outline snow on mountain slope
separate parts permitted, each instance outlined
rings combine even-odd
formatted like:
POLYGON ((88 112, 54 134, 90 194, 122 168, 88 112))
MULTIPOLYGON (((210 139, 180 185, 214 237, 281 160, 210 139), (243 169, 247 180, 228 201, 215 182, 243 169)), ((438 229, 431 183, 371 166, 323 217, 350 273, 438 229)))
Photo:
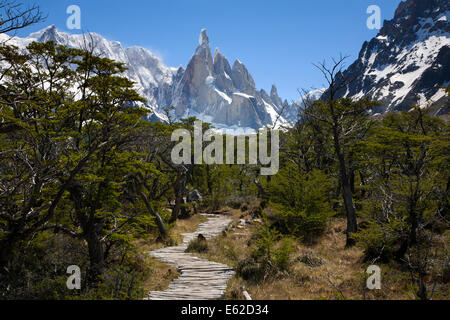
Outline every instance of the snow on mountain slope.
POLYGON ((50 26, 42 30, 31 34, 25 38, 10 38, 4 34, 0 34, 1 41, 7 41, 8 44, 15 45, 23 49, 29 44, 34 41, 41 42, 54 41, 59 44, 74 48, 86 48, 90 43, 94 43, 95 49, 95 54, 123 63, 127 66, 128 70, 125 71, 124 75, 135 83, 135 88, 139 94, 147 100, 147 106, 153 113, 149 118, 150 120, 161 121, 166 121, 165 117, 158 109, 160 104, 166 97, 176 75, 175 69, 166 67, 161 60, 148 50, 136 47, 127 48, 123 48, 120 42, 108 40, 96 33, 90 33, 86 35, 78 34, 71 34, 58 31, 55 26, 50 26))
POLYGON ((408 0, 400 3, 393 20, 385 22, 378 35, 369 42, 365 42, 360 53, 358 60, 344 72, 344 76, 356 79, 338 94, 356 99, 366 97, 382 102, 383 106, 378 112, 382 112, 405 109, 414 104, 426 107, 435 104, 445 105, 447 97, 442 87, 450 84, 450 26, 448 21, 450 10, 450 2, 446 0, 408 0))

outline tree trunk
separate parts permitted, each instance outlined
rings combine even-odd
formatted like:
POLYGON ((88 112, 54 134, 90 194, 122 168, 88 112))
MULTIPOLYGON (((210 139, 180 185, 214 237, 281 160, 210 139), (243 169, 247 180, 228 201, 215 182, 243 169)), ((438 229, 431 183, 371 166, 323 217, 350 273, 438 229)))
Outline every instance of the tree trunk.
POLYGON ((179 172, 178 175, 174 188, 176 200, 175 198, 175 205, 172 212, 172 216, 170 221, 171 223, 175 222, 178 218, 180 214, 181 208, 182 202, 183 204, 183 199, 185 188, 185 186, 186 172, 179 172))
POLYGON ((155 211, 148 200, 148 199, 143 192, 139 192, 140 197, 141 197, 150 213, 155 217, 156 223, 159 230, 161 236, 165 239, 167 238, 168 234, 167 235, 167 230, 163 221, 159 214, 155 211))
POLYGON ((426 275, 421 272, 419 272, 419 276, 418 280, 419 288, 417 294, 420 299, 424 301, 428 300, 427 288, 424 281, 425 276, 426 275))
POLYGON ((355 208, 353 202, 351 188, 350 184, 344 184, 342 188, 342 194, 347 214, 347 238, 346 247, 349 247, 355 245, 355 241, 351 237, 352 234, 357 232, 357 222, 355 208))
POLYGON ((337 156, 339 161, 339 166, 341 185, 342 197, 344 201, 345 209, 347 216, 347 241, 346 246, 347 248, 355 245, 355 240, 351 238, 351 234, 358 232, 358 225, 356 219, 356 213, 355 206, 353 202, 353 195, 351 183, 350 181, 344 154, 342 153, 340 141, 339 140, 338 127, 336 124, 333 130, 333 134, 335 150, 337 156))
POLYGON ((206 165, 207 182, 208 194, 211 195, 212 195, 212 185, 210 171, 210 166, 208 165, 206 165))
POLYGON ((417 230, 419 226, 418 215, 415 208, 416 206, 416 200, 412 199, 409 204, 409 216, 408 220, 410 225, 410 229, 408 235, 404 238, 402 243, 400 247, 395 254, 396 260, 400 262, 408 250, 411 246, 417 244, 417 230))
POLYGON ((176 221, 178 219, 181 209, 182 200, 182 195, 179 193, 176 194, 175 205, 172 211, 172 214, 170 222, 172 223, 176 221))
POLYGON ((341 151, 341 147, 338 132, 336 126, 334 129, 334 137, 335 151, 338 158, 339 164, 342 195, 345 207, 347 219, 347 236, 346 247, 350 247, 355 245, 355 241, 351 237, 352 234, 357 232, 357 225, 356 212, 355 207, 353 201, 353 196, 351 184, 348 173, 344 155, 341 151))
POLYGON ((11 241, 5 240, 4 240, 0 242, 0 274, 4 274, 8 273, 7 268, 8 270, 9 265, 12 255, 12 251, 14 246, 11 241))
POLYGON ((104 248, 99 236, 96 232, 92 232, 87 236, 86 241, 88 242, 88 246, 90 262, 90 267, 88 277, 88 281, 91 283, 97 283, 100 279, 100 277, 104 272, 105 265, 104 260, 104 248))
POLYGON ((14 250, 20 241, 24 240, 23 236, 19 233, 18 233, 16 228, 13 229, 7 238, 1 241, 0 242, 0 274, 7 274, 9 266, 13 257, 14 250))

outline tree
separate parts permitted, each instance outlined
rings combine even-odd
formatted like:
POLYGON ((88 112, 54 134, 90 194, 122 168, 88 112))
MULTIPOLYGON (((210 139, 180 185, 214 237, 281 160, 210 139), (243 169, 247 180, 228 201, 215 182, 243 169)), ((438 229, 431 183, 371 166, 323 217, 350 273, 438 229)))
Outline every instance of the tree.
POLYGON ((331 68, 327 67, 325 62, 316 66, 323 74, 328 84, 328 89, 323 95, 322 100, 311 103, 306 102, 301 115, 305 121, 319 122, 328 133, 333 142, 334 151, 339 170, 339 180, 341 193, 345 208, 347 219, 347 247, 355 244, 351 234, 357 233, 357 220, 356 211, 353 199, 353 183, 354 167, 353 146, 365 137, 371 124, 368 111, 375 106, 375 103, 365 99, 357 101, 347 98, 336 99, 336 94, 352 80, 344 77, 342 71, 343 65, 346 58, 342 57, 338 60, 333 60, 333 64, 331 68))
POLYGON ((29 238, 54 217, 56 208, 76 176, 95 152, 107 146, 99 141, 92 141, 89 148, 72 156, 74 147, 71 140, 74 133, 74 120, 78 112, 78 105, 74 100, 74 94, 67 90, 74 85, 75 72, 69 67, 78 52, 50 43, 43 44, 31 43, 27 53, 22 53, 16 48, 4 45, 0 49, 0 55, 7 64, 0 89, 0 136, 0 160, 2 169, 0 173, 0 223, 2 232, 0 232, 0 272, 6 272, 12 254, 20 242, 29 238))
POLYGON ((127 187, 131 177, 150 168, 140 160, 140 155, 133 150, 133 145, 138 136, 140 126, 146 111, 142 108, 133 105, 144 100, 133 90, 133 82, 117 75, 126 71, 121 63, 116 63, 108 59, 94 56, 88 52, 84 51, 79 53, 81 58, 73 63, 78 64, 77 73, 83 77, 86 73, 92 76, 84 78, 86 82, 80 87, 86 88, 89 94, 78 102, 81 108, 78 126, 77 153, 83 153, 90 149, 93 142, 107 146, 98 150, 89 160, 84 168, 75 176, 68 189, 76 218, 73 233, 87 241, 90 259, 90 280, 95 283, 104 271, 105 260, 111 247, 117 242, 124 242, 130 234, 121 232, 134 222, 135 224, 142 211, 131 196, 131 201, 126 201, 129 194, 127 187))
POLYGON ((365 204, 364 216, 365 226, 356 237, 366 251, 366 257, 372 261, 395 259, 409 267, 414 285, 417 285, 417 296, 421 299, 429 299, 431 295, 427 291, 427 279, 435 280, 442 270, 442 266, 449 262, 444 248, 438 245, 438 235, 448 227, 449 189, 450 184, 449 169, 449 125, 438 118, 425 115, 420 108, 415 107, 411 111, 386 115, 382 122, 375 127, 370 138, 360 145, 362 161, 371 168, 370 191, 365 204))

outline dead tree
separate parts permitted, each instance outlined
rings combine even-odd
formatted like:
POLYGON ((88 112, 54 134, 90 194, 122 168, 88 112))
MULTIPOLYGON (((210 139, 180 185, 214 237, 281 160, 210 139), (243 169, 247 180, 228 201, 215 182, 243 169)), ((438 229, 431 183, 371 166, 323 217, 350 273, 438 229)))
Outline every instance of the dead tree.
POLYGON ((10 1, 4 0, 0 2, 0 33, 5 33, 18 30, 29 26, 45 20, 45 18, 42 13, 38 5, 34 5, 26 7, 21 3, 16 1, 10 1))

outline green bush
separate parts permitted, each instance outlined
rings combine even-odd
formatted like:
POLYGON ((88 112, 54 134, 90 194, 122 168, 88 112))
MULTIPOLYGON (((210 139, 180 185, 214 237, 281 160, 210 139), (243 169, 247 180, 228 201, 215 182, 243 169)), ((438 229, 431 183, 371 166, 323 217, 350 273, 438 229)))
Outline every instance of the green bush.
POLYGON ((282 234, 296 237, 310 243, 315 241, 326 229, 327 223, 334 213, 330 205, 329 194, 331 186, 329 177, 319 170, 316 170, 306 175, 295 176, 295 178, 285 176, 285 173, 281 173, 273 178, 269 186, 271 198, 269 217, 273 227, 277 229, 282 234))
POLYGON ((293 240, 289 238, 282 238, 280 233, 275 229, 271 228, 266 218, 264 218, 264 222, 259 227, 256 233, 255 247, 250 257, 238 263, 236 270, 238 275, 239 275, 245 280, 257 283, 270 279, 279 277, 289 272, 291 267, 291 256, 294 251, 293 240))

